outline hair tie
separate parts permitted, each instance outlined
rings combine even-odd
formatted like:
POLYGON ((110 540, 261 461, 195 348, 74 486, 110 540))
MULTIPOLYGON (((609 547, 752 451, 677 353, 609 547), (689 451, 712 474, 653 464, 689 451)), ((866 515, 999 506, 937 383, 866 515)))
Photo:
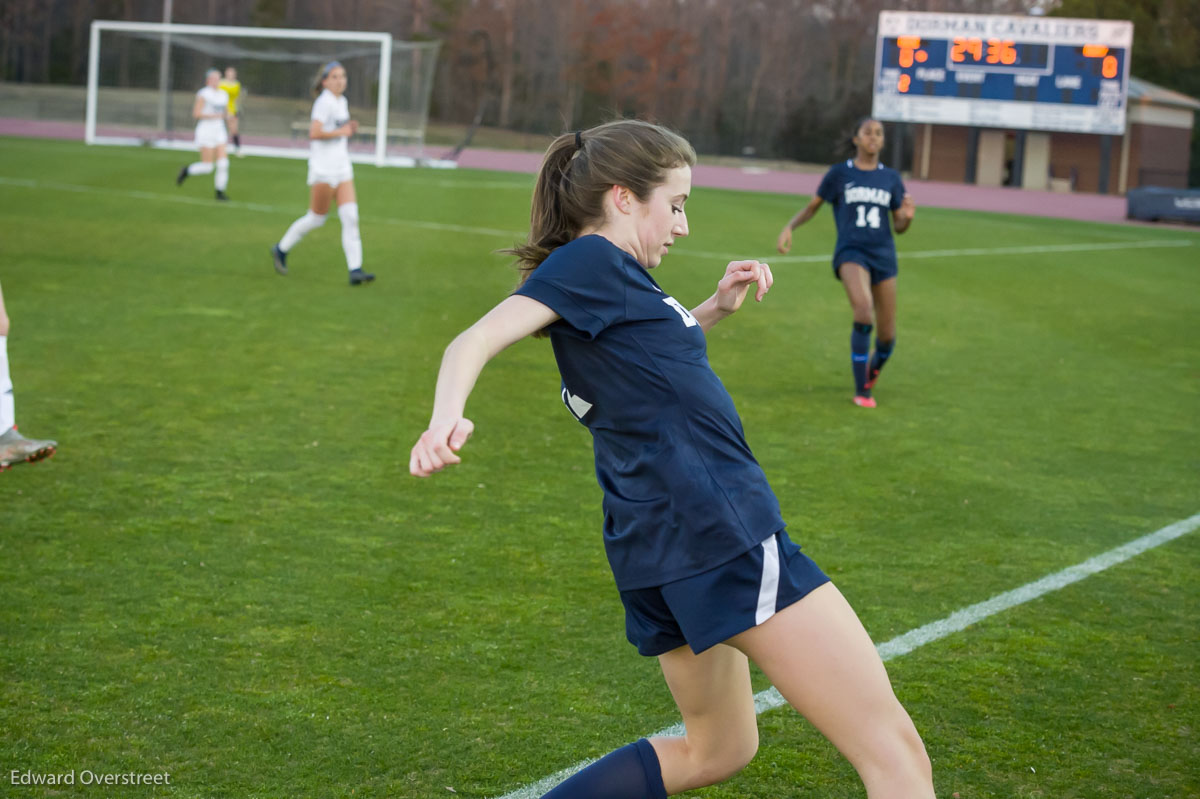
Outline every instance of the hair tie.
POLYGON ((581 131, 575 131, 575 146, 577 150, 581 150, 583 145, 581 131))

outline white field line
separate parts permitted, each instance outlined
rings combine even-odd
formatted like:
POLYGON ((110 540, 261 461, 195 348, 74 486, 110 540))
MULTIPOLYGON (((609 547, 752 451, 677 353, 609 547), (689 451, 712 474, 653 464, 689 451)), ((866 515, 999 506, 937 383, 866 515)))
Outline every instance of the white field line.
MULTIPOLYGON (((219 204, 213 199, 115 188, 103 188, 50 181, 0 177, 0 185, 49 190, 149 201, 157 203, 174 203, 210 207, 227 207, 233 209, 280 214, 295 217, 303 214, 303 209, 299 202, 286 206, 277 206, 231 200, 219 204)), ((417 220, 364 216, 362 220, 377 224, 387 224, 426 229, 504 238, 524 238, 525 233, 487 228, 417 220)))
MULTIPOLYGON (((1173 239, 1167 240, 1144 239, 1107 242, 1037 245, 1009 247, 978 248, 914 251, 901 251, 896 254, 901 260, 913 258, 953 258, 970 256, 1023 255, 1094 251, 1193 246, 1195 242, 1189 239, 1173 239)), ((817 255, 804 255, 788 256, 775 254, 757 259, 769 264, 830 262, 832 258, 831 252, 817 255)), ((747 259, 747 254, 719 253, 690 250, 686 248, 672 248, 675 253, 694 256, 733 260, 747 259)))
MULTIPOLYGON (((1192 246, 1196 243, 1189 239, 1142 239, 1110 242, 944 250, 905 251, 898 254, 903 258, 947 258, 983 255, 1019 255, 1192 246)), ((103 188, 41 180, 0 177, 0 185, 51 190, 148 201, 159 203, 170 202, 214 208, 216 202, 206 198, 114 188, 103 188)), ((526 232, 508 231, 482 227, 406 219, 364 216, 363 221, 375 224, 385 224, 520 240, 526 236, 526 232)), ((299 205, 276 206, 230 200, 220 207, 293 216, 299 215, 299 205)), ((832 255, 825 253, 820 255, 775 256, 759 259, 771 264, 829 262, 832 255)), ((676 254, 730 261, 748 258, 746 253, 724 253, 694 250, 684 247, 673 249, 676 254)))
MULTIPOLYGON (((413 170, 395 173, 407 185, 427 185, 441 188, 469 190, 486 189, 507 189, 531 192, 534 186, 534 175, 520 175, 510 180, 501 179, 475 180, 468 179, 456 180, 445 178, 431 178, 413 170)), ((303 174, 297 171, 295 160, 308 159, 307 147, 299 159, 281 158, 256 158, 255 171, 287 172, 296 175, 303 174)), ((105 150, 104 158, 111 160, 118 157, 144 160, 144 149, 140 147, 113 147, 105 150)), ((6 139, 4 143, 6 152, 16 149, 39 150, 34 140, 6 139)), ((186 150, 195 153, 195 148, 188 139, 186 150)), ((356 165, 374 169, 374 163, 356 165)), ((1008 221, 999 224, 1014 224, 1008 221)))
MULTIPOLYGON (((944 618, 912 630, 876 647, 883 662, 904 655, 921 646, 937 641, 1000 612, 1020 605, 1084 579, 1200 528, 1200 514, 1196 514, 1065 569, 978 603, 963 608, 944 618)), ((558 784, 595 761, 586 760, 504 795, 501 799, 536 799, 558 784)), ((756 714, 787 704, 779 692, 772 687, 754 695, 756 714)), ((684 733, 684 724, 680 723, 646 736, 678 736, 684 733)))

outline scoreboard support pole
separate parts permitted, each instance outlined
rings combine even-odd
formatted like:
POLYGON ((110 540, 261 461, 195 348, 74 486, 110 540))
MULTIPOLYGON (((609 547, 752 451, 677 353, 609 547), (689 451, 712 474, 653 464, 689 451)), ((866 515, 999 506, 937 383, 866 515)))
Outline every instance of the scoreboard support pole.
POLYGON ((1004 174, 1006 163, 1006 132, 1001 129, 988 128, 979 130, 976 166, 976 181, 978 185, 998 187, 1004 185, 1004 174))
POLYGON ((1050 186, 1050 134, 1045 132, 1030 131, 1025 133, 1025 142, 1023 150, 1023 168, 1021 186, 1025 188, 1037 190, 1048 190, 1050 186))
POLYGON ((1025 186, 1025 153, 1027 140, 1025 131, 1019 129, 1015 134, 1013 155, 1009 175, 1008 185, 1019 188, 1025 186))
POLYGON ((980 129, 975 127, 968 128, 965 162, 964 182, 973 185, 976 181, 980 129))
POLYGON ((1120 160, 1118 178, 1118 193, 1122 195, 1127 194, 1128 188, 1128 178, 1130 154, 1130 122, 1127 117, 1125 131, 1122 137, 1120 160))
POLYGON ((929 178, 932 149, 933 125, 927 122, 923 126, 922 144, 919 162, 919 177, 926 180, 929 178))
POLYGON ((1099 136, 1100 152, 1099 175, 1098 174, 1099 186, 1098 190, 1100 194, 1108 194, 1112 159, 1112 136, 1107 134, 1099 136))

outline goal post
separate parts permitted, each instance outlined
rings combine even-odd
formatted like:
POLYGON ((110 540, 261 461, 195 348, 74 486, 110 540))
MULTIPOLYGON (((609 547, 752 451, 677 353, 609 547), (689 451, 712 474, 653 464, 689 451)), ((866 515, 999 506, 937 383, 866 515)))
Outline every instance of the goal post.
POLYGON ((387 33, 95 20, 91 25, 86 99, 85 140, 88 144, 138 144, 190 150, 194 125, 191 113, 195 92, 203 86, 207 69, 234 67, 244 90, 238 100, 242 146, 247 153, 302 158, 307 154, 311 82, 324 64, 336 59, 346 67, 348 81, 346 98, 360 131, 350 142, 351 160, 380 165, 410 165, 421 161, 434 71, 440 42, 397 42, 387 33))

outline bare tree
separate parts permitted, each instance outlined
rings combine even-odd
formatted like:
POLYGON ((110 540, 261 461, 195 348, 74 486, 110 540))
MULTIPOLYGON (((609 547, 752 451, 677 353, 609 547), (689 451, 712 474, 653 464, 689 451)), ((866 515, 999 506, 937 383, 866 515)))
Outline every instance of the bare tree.
MULTIPOLYGON (((876 21, 883 8, 988 13, 1021 13, 1048 0, 616 0, 193 0, 175 3, 175 22, 388 31, 400 38, 439 38, 442 42, 433 95, 434 117, 453 122, 470 122, 483 108, 485 123, 525 131, 553 133, 623 114, 652 117, 684 132, 705 152, 738 152, 750 147, 760 154, 819 152, 841 123, 869 108, 876 21)), ((159 22, 163 0, 6 0, 0 4, 0 77, 6 80, 84 82, 87 30, 94 16, 159 22)), ((129 54, 118 51, 116 69, 129 72, 129 54)))

